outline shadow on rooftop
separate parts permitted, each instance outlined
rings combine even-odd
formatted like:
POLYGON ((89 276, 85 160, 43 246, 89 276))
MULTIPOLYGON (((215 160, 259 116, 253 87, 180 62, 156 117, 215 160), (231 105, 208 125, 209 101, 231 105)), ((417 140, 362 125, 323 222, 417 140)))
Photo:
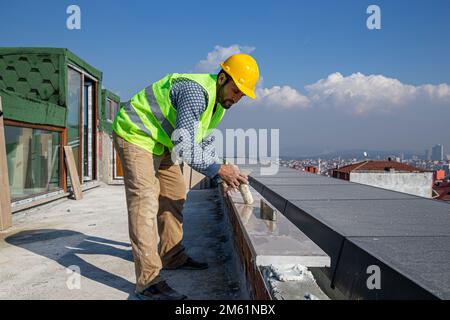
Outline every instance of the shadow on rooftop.
POLYGON ((130 294, 129 299, 134 295, 135 284, 121 277, 104 270, 80 258, 77 254, 83 254, 108 255, 116 257, 132 262, 133 259, 131 250, 125 248, 130 248, 130 244, 86 235, 82 233, 69 230, 40 229, 42 230, 29 230, 20 232, 6 238, 5 241, 10 244, 27 250, 34 253, 55 261, 66 268, 73 266, 78 266, 81 271, 81 275, 87 278, 123 292, 130 294), (116 246, 126 247, 123 249, 115 247, 116 246))

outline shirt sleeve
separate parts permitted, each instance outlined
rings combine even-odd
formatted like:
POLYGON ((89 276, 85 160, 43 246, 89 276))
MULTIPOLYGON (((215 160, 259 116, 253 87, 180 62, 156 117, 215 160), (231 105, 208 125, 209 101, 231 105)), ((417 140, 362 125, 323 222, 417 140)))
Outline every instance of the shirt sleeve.
POLYGON ((208 94, 200 85, 193 81, 189 80, 182 80, 173 83, 170 95, 171 103, 177 111, 176 125, 176 129, 179 134, 172 139, 173 144, 178 156, 180 157, 195 170, 211 178, 216 177, 220 167, 220 163, 214 147, 214 136, 210 136, 204 139, 198 144, 195 142, 196 129, 198 125, 200 117, 208 105, 208 94))

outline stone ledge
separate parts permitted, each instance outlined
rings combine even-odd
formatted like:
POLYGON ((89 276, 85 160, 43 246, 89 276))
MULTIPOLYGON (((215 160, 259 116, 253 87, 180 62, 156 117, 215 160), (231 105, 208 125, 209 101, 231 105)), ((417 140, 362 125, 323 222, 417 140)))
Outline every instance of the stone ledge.
POLYGON ((223 194, 223 187, 222 194, 234 234, 236 248, 245 271, 248 290, 253 299, 299 299, 303 300, 314 299, 329 299, 320 289, 311 273, 307 271, 308 275, 297 279, 279 279, 279 275, 269 272, 275 265, 277 270, 298 266, 306 270, 310 267, 330 267, 330 257, 288 220, 283 216, 278 214, 275 221, 260 219, 260 200, 262 196, 250 187, 255 202, 251 205, 245 205, 239 193, 231 194, 223 194))

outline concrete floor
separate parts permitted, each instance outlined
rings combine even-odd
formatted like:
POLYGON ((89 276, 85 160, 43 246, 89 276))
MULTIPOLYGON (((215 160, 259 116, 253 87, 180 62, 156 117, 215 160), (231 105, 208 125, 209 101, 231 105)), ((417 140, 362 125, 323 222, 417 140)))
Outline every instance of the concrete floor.
MULTIPOLYGON (((85 193, 82 201, 64 200, 22 213, 14 214, 14 226, 7 232, 0 232, 0 299, 135 299, 134 293, 135 283, 134 266, 128 236, 124 186, 102 186, 85 193), (70 270, 71 266, 79 267, 81 275, 79 290, 76 276, 70 270)), ((247 299, 246 295, 239 280, 236 261, 233 253, 229 230, 220 209, 220 201, 216 190, 190 191, 184 212, 184 244, 192 257, 209 263, 210 269, 199 271, 161 271, 171 286, 191 299, 247 299)))

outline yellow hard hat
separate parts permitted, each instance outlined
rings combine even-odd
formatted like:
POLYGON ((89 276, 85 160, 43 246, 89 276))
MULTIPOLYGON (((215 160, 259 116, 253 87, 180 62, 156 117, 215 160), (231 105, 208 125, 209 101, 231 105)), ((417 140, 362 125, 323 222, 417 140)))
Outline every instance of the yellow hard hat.
POLYGON ((257 63, 250 55, 238 53, 231 56, 224 62, 220 64, 222 68, 227 74, 231 76, 237 87, 246 95, 253 99, 257 98, 254 91, 259 77, 259 69, 257 63))

